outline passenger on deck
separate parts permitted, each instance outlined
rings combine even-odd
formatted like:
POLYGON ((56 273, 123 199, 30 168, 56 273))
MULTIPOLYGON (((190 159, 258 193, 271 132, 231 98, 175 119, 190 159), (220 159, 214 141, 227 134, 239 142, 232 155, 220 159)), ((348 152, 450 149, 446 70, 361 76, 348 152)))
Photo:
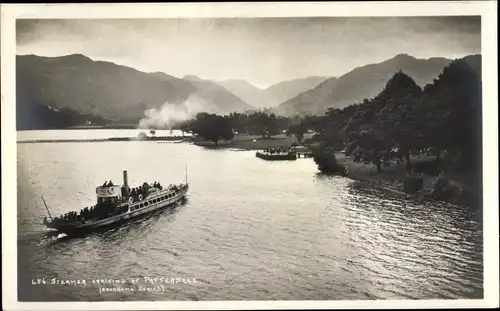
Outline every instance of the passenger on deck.
POLYGON ((107 186, 107 182, 106 180, 102 186, 105 187, 107 186))
POLYGON ((109 188, 111 186, 113 186, 113 184, 111 180, 110 180, 108 184, 109 188))

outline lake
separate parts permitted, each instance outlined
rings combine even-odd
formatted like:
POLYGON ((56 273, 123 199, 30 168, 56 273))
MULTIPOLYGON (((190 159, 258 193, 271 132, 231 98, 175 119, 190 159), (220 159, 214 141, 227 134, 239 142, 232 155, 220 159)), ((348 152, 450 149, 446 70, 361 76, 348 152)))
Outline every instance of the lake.
MULTIPOLYGON (((148 129, 116 129, 112 130, 106 129, 95 129, 91 130, 79 129, 72 129, 70 130, 57 130, 35 131, 17 131, 17 141, 48 140, 67 140, 71 139, 76 140, 104 139, 109 138, 136 138, 141 132, 151 136, 148 129)), ((155 136, 181 136, 183 133, 178 130, 155 130, 155 136)), ((184 133, 186 135, 191 135, 187 133, 184 133)))
MULTIPOLYGON (((181 300, 287 300, 436 299, 483 298, 483 235, 481 222, 471 216, 467 208, 446 203, 418 201, 396 194, 362 186, 348 178, 320 176, 312 158, 286 162, 261 160, 251 151, 211 150, 185 143, 160 143, 148 141, 18 144, 18 259, 20 301, 181 300), (46 213, 41 197, 43 195, 54 216, 95 204, 95 188, 108 180, 121 185, 123 169, 127 170, 130 185, 159 181, 164 185, 184 182, 186 166, 191 190, 186 203, 143 220, 130 223, 120 228, 70 239, 47 237, 41 222, 46 213), (148 286, 144 278, 178 279, 173 283, 162 283, 161 291, 141 290, 128 279, 141 279, 142 290, 148 286), (33 285, 33 280, 44 279, 49 282, 53 280, 86 280, 85 285, 59 284, 33 285), (135 288, 133 292, 110 291, 102 293, 102 288, 135 288), (126 283, 92 284, 91 280, 122 280, 126 283)), ((23 132, 23 139, 76 138, 50 131, 23 132)), ((90 138, 119 137, 116 130, 78 130, 79 135, 90 138)))

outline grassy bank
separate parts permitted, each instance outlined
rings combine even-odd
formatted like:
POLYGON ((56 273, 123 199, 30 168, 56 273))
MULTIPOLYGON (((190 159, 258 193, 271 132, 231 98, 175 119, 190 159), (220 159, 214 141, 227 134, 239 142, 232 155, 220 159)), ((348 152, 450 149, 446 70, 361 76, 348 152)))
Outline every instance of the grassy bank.
MULTIPOLYGON (((353 162, 353 158, 337 152, 336 156, 339 164, 346 166, 348 170, 347 177, 353 180, 376 187, 380 187, 391 191, 410 196, 430 199, 434 199, 432 195, 436 181, 438 180, 438 173, 433 173, 421 172, 420 167, 432 165, 435 161, 435 157, 423 156, 412 156, 411 160, 417 174, 422 175, 423 185, 422 189, 415 194, 406 194, 403 190, 403 182, 408 176, 405 168, 406 164, 402 162, 398 164, 393 162, 390 167, 385 167, 381 173, 377 173, 375 166, 358 163, 353 162)), ((449 169, 444 171, 444 177, 450 181, 450 184, 459 189, 465 189, 469 190, 478 185, 472 183, 473 177, 471 172, 459 172, 449 169)), ((458 204, 479 207, 476 202, 471 201, 472 197, 458 195, 442 201, 458 204)))
MULTIPOLYGON (((335 153, 339 164, 346 166, 348 170, 348 177, 354 180, 366 182, 376 185, 385 187, 395 191, 402 191, 401 182, 406 178, 405 163, 393 164, 391 166, 384 168, 383 172, 377 173, 375 165, 369 165, 353 162, 353 158, 349 156, 346 156, 342 153, 335 153)), ((424 187, 435 182, 436 176, 424 175, 424 187)), ((418 162, 422 162, 431 160, 421 156, 418 160, 414 158, 411 160, 418 162)))
MULTIPOLYGON (((260 136, 243 134, 239 134, 234 137, 232 141, 219 141, 216 146, 213 142, 201 141, 194 141, 195 145, 201 146, 209 148, 229 148, 247 150, 259 150, 269 148, 282 147, 290 147, 292 144, 297 143, 297 139, 294 137, 287 137, 286 135, 282 134, 274 136, 268 139, 260 136)), ((308 133, 309 134, 304 135, 304 139, 312 137, 312 134, 308 133)))

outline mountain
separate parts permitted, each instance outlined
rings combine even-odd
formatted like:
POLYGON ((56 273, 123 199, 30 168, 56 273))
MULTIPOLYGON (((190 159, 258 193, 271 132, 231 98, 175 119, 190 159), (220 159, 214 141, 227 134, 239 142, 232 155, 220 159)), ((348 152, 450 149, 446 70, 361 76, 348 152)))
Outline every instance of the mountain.
POLYGON ((223 114, 235 111, 242 111, 253 108, 223 88, 218 86, 213 87, 174 77, 161 72, 149 73, 142 72, 132 68, 102 61, 95 61, 81 54, 76 54, 59 57, 42 57, 34 55, 16 56, 16 81, 19 106, 30 102, 36 102, 56 108, 68 107, 83 114, 90 114, 112 119, 125 120, 139 120, 148 108, 159 108, 167 102, 174 104, 180 104, 188 100, 196 101, 201 110, 212 111, 223 114))
POLYGON ((327 109, 322 108, 328 103, 327 99, 332 97, 339 79, 334 77, 324 81, 314 88, 310 89, 283 103, 274 109, 275 113, 286 116, 301 115, 315 114, 315 112, 319 112, 327 109))
POLYGON ((254 109, 254 107, 248 104, 242 99, 218 84, 209 80, 203 79, 197 76, 188 75, 183 78, 183 80, 188 81, 194 86, 196 90, 195 95, 204 99, 208 98, 212 100, 203 105, 204 112, 224 114, 236 111, 241 112, 248 110, 254 109), (221 108, 214 103, 230 103, 231 111, 226 109, 221 111, 221 108))
POLYGON ((232 80, 220 81, 215 82, 229 91, 238 96, 244 100, 249 104, 256 108, 262 107, 266 107, 270 104, 266 94, 264 90, 257 87, 244 80, 240 79, 230 79, 232 80))
POLYGON ((328 107, 342 108, 364 99, 373 97, 379 93, 393 74, 400 70, 411 76, 415 80, 418 85, 423 86, 437 77, 444 67, 452 61, 451 59, 441 58, 419 59, 406 54, 400 54, 392 58, 380 63, 366 65, 355 69, 338 78, 331 78, 326 80, 316 87, 280 104, 276 109, 276 113, 284 115, 323 114, 328 107))
POLYGON ((285 81, 269 86, 266 91, 274 107, 281 103, 290 99, 305 91, 309 90, 317 86, 321 83, 325 81, 328 77, 311 76, 311 77, 302 78, 285 81))
POLYGON ((300 78, 282 82, 272 85, 265 89, 259 88, 242 79, 235 79, 223 81, 216 82, 248 103, 256 108, 265 107, 263 108, 273 107, 303 92, 316 86, 327 78, 312 76, 313 77, 300 78))

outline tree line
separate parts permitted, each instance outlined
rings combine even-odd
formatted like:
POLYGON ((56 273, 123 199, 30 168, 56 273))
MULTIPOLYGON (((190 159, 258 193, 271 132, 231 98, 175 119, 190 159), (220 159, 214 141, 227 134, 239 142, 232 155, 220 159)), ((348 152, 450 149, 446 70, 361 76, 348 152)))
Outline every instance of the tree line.
POLYGON ((317 140, 328 146, 344 146, 347 155, 352 155, 355 161, 375 165, 378 173, 394 159, 404 160, 409 171, 413 168, 409 155, 422 153, 433 154, 439 161, 441 154, 446 153, 457 162, 461 168, 470 169, 481 160, 481 76, 464 60, 456 60, 446 67, 433 82, 428 84, 423 88, 417 85, 413 79, 402 71, 395 73, 378 95, 342 109, 329 109, 320 122, 317 140))
POLYGON ((304 134, 307 129, 301 125, 302 120, 299 118, 291 118, 278 116, 273 113, 262 111, 256 111, 251 113, 240 113, 234 112, 224 116, 202 112, 197 114, 196 117, 190 120, 178 123, 174 128, 190 133, 195 134, 208 141, 213 141, 216 145, 219 140, 231 140, 235 134, 245 134, 259 136, 263 139, 270 139, 274 136, 285 133, 288 135, 296 135, 299 140, 302 140, 304 134))
POLYGON ((65 107, 58 109, 54 103, 47 104, 39 101, 25 100, 19 100, 16 107, 16 126, 17 130, 35 130, 58 129, 63 129, 75 126, 84 125, 89 123, 96 126, 103 126, 111 123, 111 121, 103 117, 90 114, 83 114, 77 111, 67 107, 65 107))
POLYGON ((377 95, 341 109, 329 108, 323 116, 283 117, 267 112, 259 111, 251 113, 232 113, 225 116, 203 113, 198 114, 195 118, 179 125, 180 129, 196 134, 205 139, 215 142, 222 139, 229 140, 233 138, 235 133, 246 133, 252 135, 258 135, 265 139, 281 133, 296 136, 298 143, 302 142, 306 132, 310 130, 316 132, 311 142, 318 142, 322 147, 338 150, 344 149, 346 154, 352 156, 355 162, 374 165, 379 173, 395 161, 405 161, 408 172, 412 170, 411 156, 424 153, 435 156, 438 162, 443 154, 454 160, 459 167, 464 169, 481 168, 481 99, 481 77, 465 60, 459 59, 452 62, 430 83, 421 88, 412 77, 401 71, 397 72, 390 78, 381 92, 377 95))

